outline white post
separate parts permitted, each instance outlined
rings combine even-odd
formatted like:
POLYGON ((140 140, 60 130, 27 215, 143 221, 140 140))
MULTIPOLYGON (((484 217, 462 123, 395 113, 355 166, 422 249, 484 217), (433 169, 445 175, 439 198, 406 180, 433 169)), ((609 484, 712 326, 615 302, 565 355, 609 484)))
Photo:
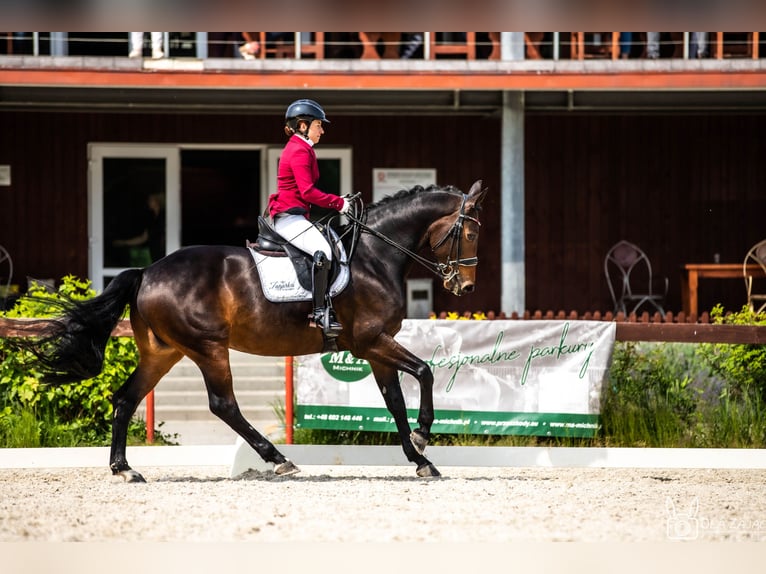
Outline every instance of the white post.
POLYGON ((501 60, 524 60, 524 32, 501 32, 501 60))
POLYGON ((525 310, 525 264, 524 183, 524 93, 520 91, 504 91, 503 96, 503 106, 501 132, 501 173, 502 189, 501 212, 501 309, 509 316, 515 311, 522 315, 525 310))
POLYGON ((53 56, 64 56, 68 55, 68 48, 67 44, 68 32, 51 32, 50 36, 51 54, 53 56))
POLYGON ((207 59, 208 55, 208 32, 196 32, 196 57, 199 59, 207 59))

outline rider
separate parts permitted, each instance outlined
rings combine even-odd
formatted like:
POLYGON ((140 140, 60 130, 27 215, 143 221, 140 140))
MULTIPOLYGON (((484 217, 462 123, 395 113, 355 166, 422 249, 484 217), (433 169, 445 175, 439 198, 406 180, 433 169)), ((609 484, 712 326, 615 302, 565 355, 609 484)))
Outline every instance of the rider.
POLYGON ((322 329, 326 335, 335 337, 343 328, 336 320, 327 292, 332 252, 328 241, 309 219, 309 210, 311 205, 337 210, 341 213, 347 213, 350 205, 347 199, 319 190, 316 185, 320 175, 316 156, 313 146, 317 144, 324 132, 324 124, 330 123, 320 105, 311 99, 299 99, 289 105, 285 115, 285 132, 289 139, 280 156, 277 179, 277 192, 269 197, 268 209, 274 223, 275 230, 301 250, 313 256, 313 325, 322 329))

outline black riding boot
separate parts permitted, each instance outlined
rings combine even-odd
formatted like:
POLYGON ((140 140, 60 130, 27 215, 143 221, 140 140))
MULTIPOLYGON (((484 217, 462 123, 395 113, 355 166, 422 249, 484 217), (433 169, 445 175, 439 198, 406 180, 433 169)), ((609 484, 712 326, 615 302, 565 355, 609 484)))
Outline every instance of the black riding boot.
POLYGON ((336 337, 342 329, 342 325, 337 322, 330 300, 327 296, 328 281, 330 270, 330 264, 324 252, 318 251, 314 253, 313 270, 313 302, 314 306, 313 321, 315 326, 323 330, 326 336, 331 337, 336 337))

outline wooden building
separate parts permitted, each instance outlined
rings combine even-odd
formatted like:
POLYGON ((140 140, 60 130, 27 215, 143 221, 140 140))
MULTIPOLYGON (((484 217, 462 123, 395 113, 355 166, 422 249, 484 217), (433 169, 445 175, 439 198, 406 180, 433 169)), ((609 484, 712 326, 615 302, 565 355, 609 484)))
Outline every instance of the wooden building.
MULTIPOLYGON (((625 238, 644 248, 657 273, 669 277, 668 311, 681 311, 680 271, 685 263, 717 260, 741 263, 749 246, 766 237, 762 216, 766 211, 766 67, 760 58, 693 60, 453 60, 401 61, 268 59, 252 61, 213 59, 130 60, 120 56, 0 56, 0 163, 8 177, 0 184, 0 242, 14 257, 14 282, 26 287, 27 278, 58 279, 67 274, 93 277, 97 285, 128 263, 110 247, 114 238, 128 233, 145 196, 159 185, 167 206, 166 249, 197 243, 241 243, 255 235, 254 218, 262 211, 274 178, 273 167, 284 140, 281 123, 286 105, 299 96, 320 100, 332 122, 319 147, 327 186, 338 192, 361 191, 366 202, 374 201, 374 170, 432 170, 438 183, 466 189, 478 178, 491 189, 482 216, 477 292, 458 300, 433 284, 433 310, 524 311, 502 308, 504 209, 508 176, 523 183, 523 281, 526 310, 612 310, 603 270, 603 257, 614 242, 625 238), (506 92, 522 95, 523 174, 508 174, 509 158, 503 156, 503 130, 510 129, 503 103, 506 92)), ((736 310, 746 301, 743 280, 707 282, 700 286, 700 310, 719 302, 736 310)), ((429 278, 428 273, 415 267, 413 278, 429 278)))

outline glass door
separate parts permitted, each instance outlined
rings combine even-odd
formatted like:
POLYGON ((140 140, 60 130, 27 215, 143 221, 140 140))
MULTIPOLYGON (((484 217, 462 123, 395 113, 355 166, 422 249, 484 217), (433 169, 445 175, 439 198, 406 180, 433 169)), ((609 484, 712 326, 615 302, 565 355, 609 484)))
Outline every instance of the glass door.
POLYGON ((128 268, 146 266, 180 247, 179 146, 167 146, 132 144, 89 144, 89 275, 95 291, 101 291, 115 275, 128 268))

